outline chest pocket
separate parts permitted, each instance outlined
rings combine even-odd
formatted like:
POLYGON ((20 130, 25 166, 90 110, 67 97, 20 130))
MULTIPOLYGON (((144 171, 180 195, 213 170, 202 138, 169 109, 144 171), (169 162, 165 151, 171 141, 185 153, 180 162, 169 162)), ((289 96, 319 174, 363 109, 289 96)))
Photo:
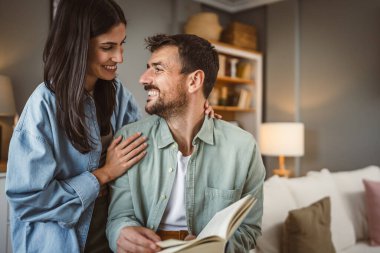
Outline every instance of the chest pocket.
POLYGON ((205 190, 205 200, 206 214, 208 218, 209 219, 210 219, 219 211, 230 205, 240 199, 242 191, 241 189, 231 190, 224 190, 208 187, 205 190))

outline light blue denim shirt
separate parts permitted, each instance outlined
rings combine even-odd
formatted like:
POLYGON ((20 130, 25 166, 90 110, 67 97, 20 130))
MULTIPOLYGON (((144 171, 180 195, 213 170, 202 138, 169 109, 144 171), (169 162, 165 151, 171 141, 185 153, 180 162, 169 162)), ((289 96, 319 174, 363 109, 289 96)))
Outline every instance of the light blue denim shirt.
MULTIPOLYGON (((86 154, 82 154, 74 148, 67 138, 64 132, 58 125, 56 117, 56 101, 55 96, 44 84, 40 84, 32 94, 27 102, 15 129, 10 143, 6 182, 6 194, 10 203, 13 252, 18 253, 30 252, 63 253, 83 252, 92 214, 94 202, 99 192, 99 185, 97 180, 91 172, 97 169, 102 148, 100 133, 97 121, 95 104, 93 98, 88 96, 85 102, 86 123, 97 148, 86 154)), ((138 120, 140 115, 137 105, 130 92, 125 89, 117 80, 116 105, 110 121, 114 132, 126 124, 138 120)))
MULTIPOLYGON (((188 231, 197 236, 214 215, 219 211, 245 196, 249 193, 258 199, 251 211, 229 241, 227 252, 246 252, 255 246, 257 237, 261 234, 261 222, 263 210, 263 183, 265 176, 265 170, 257 144, 252 135, 233 125, 221 120, 210 119, 206 117, 200 130, 192 142, 194 149, 188 164, 185 183, 185 207, 188 231)), ((127 125, 116 134, 125 137, 138 130, 148 137, 148 145, 146 157, 127 172, 111 184, 111 200, 106 232, 112 250, 116 251, 116 243, 121 229, 126 226, 144 226, 156 231, 159 226, 172 191, 176 173, 178 146, 173 137, 165 120, 156 116, 151 116, 138 122, 127 125)))

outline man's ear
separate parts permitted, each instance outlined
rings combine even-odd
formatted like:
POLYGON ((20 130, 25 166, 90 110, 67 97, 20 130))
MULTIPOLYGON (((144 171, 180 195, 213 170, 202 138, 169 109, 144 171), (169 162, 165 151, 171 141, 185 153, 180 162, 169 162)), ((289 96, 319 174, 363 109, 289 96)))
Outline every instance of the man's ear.
POLYGON ((203 89, 205 73, 201 70, 196 70, 188 76, 188 84, 189 82, 188 89, 189 93, 193 93, 201 89, 203 89))

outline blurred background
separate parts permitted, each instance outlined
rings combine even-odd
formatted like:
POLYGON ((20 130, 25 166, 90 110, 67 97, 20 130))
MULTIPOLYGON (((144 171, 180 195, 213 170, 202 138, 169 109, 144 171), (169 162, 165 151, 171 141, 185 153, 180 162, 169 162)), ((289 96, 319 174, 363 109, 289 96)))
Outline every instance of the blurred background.
MULTIPOLYGON (((255 49, 262 54, 263 61, 262 122, 303 122, 305 126, 305 148, 304 157, 289 161, 288 167, 298 166, 297 174, 301 175, 311 170, 319 170, 327 166, 331 171, 352 170, 371 164, 380 164, 380 115, 380 1, 376 0, 359 1, 355 0, 294 0, 272 1, 258 0, 246 1, 238 0, 234 1, 150 0, 116 0, 125 12, 128 22, 124 62, 119 68, 119 77, 127 88, 134 94, 143 112, 146 94, 137 80, 146 67, 146 62, 150 54, 145 48, 143 38, 158 33, 181 33, 190 16, 203 12, 211 12, 217 14, 221 28, 226 28, 231 22, 236 21, 255 27, 257 44, 255 49)), ((43 69, 42 54, 51 21, 52 0, 23 1, 19 0, 0 0, 0 74, 9 77, 12 81, 14 97, 17 112, 21 113, 26 101, 36 87, 43 79, 43 69)), ((8 145, 12 130, 13 118, 0 116, 0 122, 2 127, 1 156, 3 160, 7 157, 8 145)), ((264 159, 269 170, 276 168, 277 161, 275 157, 264 159)))

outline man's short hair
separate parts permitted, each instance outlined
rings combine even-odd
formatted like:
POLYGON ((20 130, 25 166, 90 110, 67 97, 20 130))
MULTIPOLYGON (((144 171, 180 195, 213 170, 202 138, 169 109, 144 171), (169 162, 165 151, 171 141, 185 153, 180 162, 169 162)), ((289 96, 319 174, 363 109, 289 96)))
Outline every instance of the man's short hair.
POLYGON ((145 39, 147 46, 146 48, 152 53, 162 47, 167 46, 175 46, 178 48, 179 56, 182 65, 181 74, 188 74, 197 70, 202 70, 205 74, 203 89, 203 93, 206 99, 208 97, 215 83, 219 67, 218 54, 213 45, 206 40, 195 35, 187 34, 165 35, 167 34, 159 34, 152 36, 145 39))

